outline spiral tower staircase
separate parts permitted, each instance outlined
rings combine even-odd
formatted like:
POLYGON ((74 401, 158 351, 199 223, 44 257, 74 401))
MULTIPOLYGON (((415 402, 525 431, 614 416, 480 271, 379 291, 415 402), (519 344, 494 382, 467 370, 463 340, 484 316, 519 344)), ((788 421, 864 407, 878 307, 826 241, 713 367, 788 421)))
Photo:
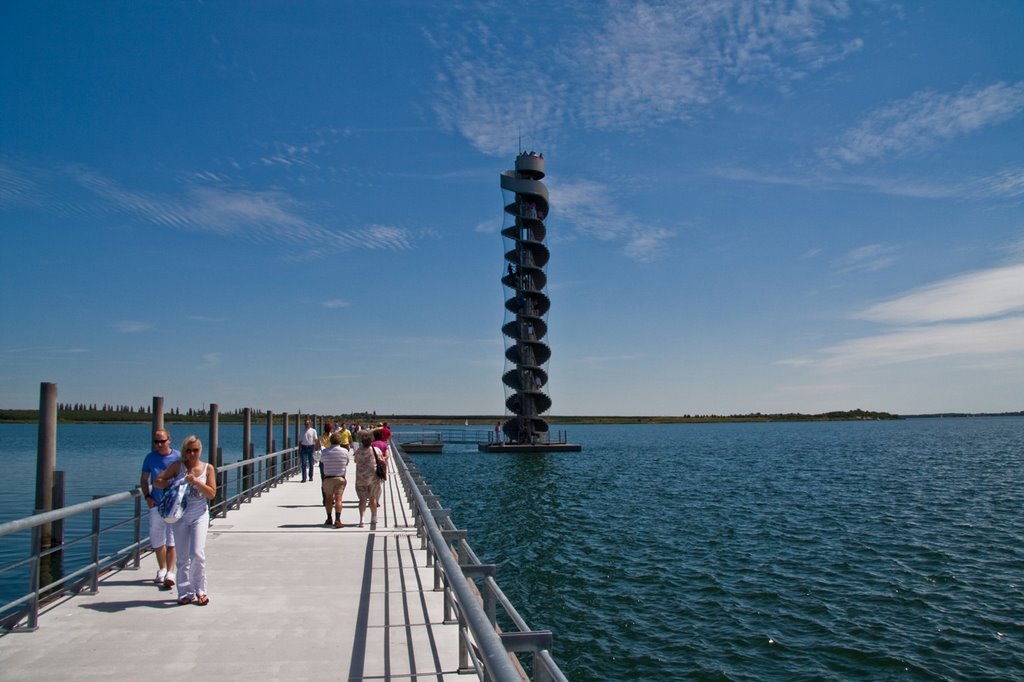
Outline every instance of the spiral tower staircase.
POLYGON ((515 169, 501 172, 501 185, 505 199, 505 218, 502 234, 510 248, 505 252, 506 269, 501 281, 506 290, 504 333, 506 366, 502 379, 505 389, 505 405, 511 416, 504 424, 505 436, 513 443, 532 443, 548 432, 548 423, 540 416, 551 408, 551 399, 544 390, 549 380, 545 367, 551 355, 550 347, 543 341, 547 334, 546 316, 550 307, 550 300, 544 292, 547 282, 545 270, 550 254, 544 243, 546 232, 544 221, 549 211, 548 190, 541 181, 545 175, 544 157, 534 152, 522 152, 516 158, 515 169))

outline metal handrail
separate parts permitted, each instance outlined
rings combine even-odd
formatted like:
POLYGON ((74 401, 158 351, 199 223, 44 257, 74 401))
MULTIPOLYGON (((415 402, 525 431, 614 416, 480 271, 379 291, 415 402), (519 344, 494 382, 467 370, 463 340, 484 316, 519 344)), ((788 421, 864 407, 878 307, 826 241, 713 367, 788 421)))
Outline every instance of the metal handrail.
MULTIPOLYGON (((97 592, 101 574, 115 566, 139 569, 142 554, 149 550, 148 525, 143 539, 143 509, 141 488, 128 490, 59 509, 37 513, 27 517, 0 524, 0 538, 17 532, 32 531, 30 555, 0 566, 0 573, 27 566, 29 571, 29 591, 8 603, 0 605, 0 631, 32 631, 37 629, 40 606, 47 598, 73 591, 97 592), (47 584, 41 586, 42 564, 77 544, 90 541, 90 558, 83 566, 47 584), (93 515, 91 530, 87 535, 50 547, 42 547, 43 528, 50 524, 68 519, 90 511, 93 515), (134 525, 132 542, 103 557, 99 556, 101 535, 130 523, 134 525), (100 510, 129 501, 136 501, 132 516, 105 528, 100 525, 100 510)), ((211 516, 226 516, 229 510, 238 508, 295 473, 298 469, 297 446, 221 466, 217 469, 218 495, 210 504, 211 516), (233 484, 236 492, 228 493, 233 484)))
POLYGON ((247 502, 276 486, 299 470, 298 447, 294 446, 263 455, 221 465, 217 469, 218 494, 211 503, 210 511, 211 517, 225 517, 230 510, 239 508, 242 503, 247 502), (234 488, 233 495, 227 492, 234 488))
POLYGON ((392 439, 400 444, 411 439, 440 441, 446 444, 476 444, 489 442, 494 432, 487 429, 459 428, 446 428, 444 429, 416 430, 405 431, 396 429, 392 434, 392 439))
POLYGON ((0 607, 0 621, 0 631, 23 630, 32 631, 38 628, 39 608, 45 597, 71 590, 94 592, 98 589, 98 578, 101 573, 116 565, 139 568, 142 548, 149 543, 141 539, 142 492, 139 488, 102 497, 60 509, 38 513, 31 516, 0 524, 0 537, 23 531, 31 531, 31 546, 29 556, 0 567, 1 572, 29 565, 29 592, 0 607), (46 585, 41 585, 42 563, 78 543, 86 540, 90 542, 90 560, 82 568, 62 576, 46 585), (67 519, 88 512, 92 513, 91 532, 80 538, 51 547, 42 547, 43 528, 49 524, 67 519), (130 522, 134 524, 133 542, 105 557, 100 557, 100 539, 103 533, 120 527, 130 522), (134 499, 133 517, 104 528, 100 524, 100 510, 134 499), (17 626, 23 620, 27 621, 24 626, 17 626))
POLYGON ((428 563, 435 566, 435 589, 441 583, 445 592, 445 611, 454 606, 458 614, 460 629, 460 671, 468 672, 465 658, 472 658, 473 669, 481 680, 500 682, 522 681, 526 674, 509 652, 533 653, 533 681, 538 682, 568 682, 550 653, 551 632, 531 630, 501 590, 493 576, 495 566, 481 563, 465 539, 465 532, 457 529, 413 463, 398 445, 398 457, 394 458, 412 506, 419 534, 428 552, 428 563), (519 631, 502 634, 496 623, 495 604, 500 604, 519 631), (484 591, 481 596, 475 589, 474 577, 481 578, 484 591), (454 538, 458 548, 454 554, 448 537, 454 538), (472 647, 467 632, 477 647, 472 647), (442 518, 441 525, 434 516, 442 518))

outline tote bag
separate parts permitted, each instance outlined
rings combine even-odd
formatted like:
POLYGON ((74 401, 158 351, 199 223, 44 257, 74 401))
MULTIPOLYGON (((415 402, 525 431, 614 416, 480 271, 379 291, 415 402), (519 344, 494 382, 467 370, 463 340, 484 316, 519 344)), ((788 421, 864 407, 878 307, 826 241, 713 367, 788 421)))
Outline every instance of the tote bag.
POLYGON ((178 480, 165 490, 158 505, 158 512, 166 523, 175 523, 181 518, 185 510, 187 503, 187 491, 188 485, 182 480, 178 480))

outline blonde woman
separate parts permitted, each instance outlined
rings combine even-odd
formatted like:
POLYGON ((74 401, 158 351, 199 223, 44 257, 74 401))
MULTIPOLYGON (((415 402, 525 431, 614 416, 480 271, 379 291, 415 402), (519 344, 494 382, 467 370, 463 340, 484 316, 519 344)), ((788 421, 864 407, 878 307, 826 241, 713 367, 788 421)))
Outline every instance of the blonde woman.
POLYGON ((208 501, 216 497, 216 471, 211 464, 201 461, 202 442, 194 434, 185 440, 181 447, 181 460, 170 465, 153 481, 156 488, 167 488, 175 481, 188 486, 186 507, 183 516, 172 526, 176 548, 178 604, 196 603, 201 606, 208 604, 206 573, 205 546, 209 525, 208 501))

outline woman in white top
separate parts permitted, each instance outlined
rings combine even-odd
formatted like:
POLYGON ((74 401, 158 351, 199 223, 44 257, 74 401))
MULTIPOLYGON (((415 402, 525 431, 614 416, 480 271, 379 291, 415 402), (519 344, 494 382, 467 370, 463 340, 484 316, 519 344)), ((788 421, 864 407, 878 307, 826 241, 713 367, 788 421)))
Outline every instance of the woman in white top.
POLYGON ((211 464, 201 461, 202 442, 193 434, 185 440, 181 447, 181 460, 172 464, 160 474, 154 482, 154 487, 167 488, 174 480, 183 485, 188 485, 187 501, 183 515, 172 527, 177 551, 177 570, 178 604, 196 603, 202 607, 209 603, 206 577, 205 546, 209 525, 208 501, 216 496, 216 470, 211 464))

